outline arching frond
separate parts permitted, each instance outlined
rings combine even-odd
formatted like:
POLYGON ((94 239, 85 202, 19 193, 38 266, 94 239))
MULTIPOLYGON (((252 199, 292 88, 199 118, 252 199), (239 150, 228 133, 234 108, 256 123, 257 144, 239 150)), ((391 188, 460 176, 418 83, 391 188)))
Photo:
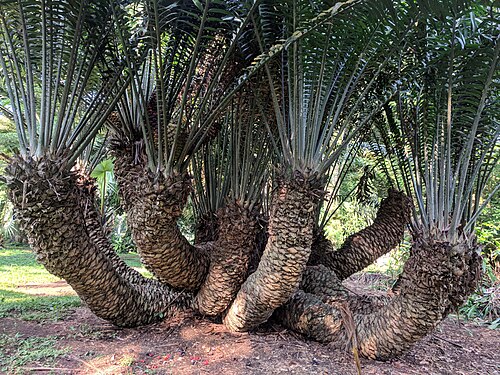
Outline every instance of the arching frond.
POLYGON ((477 8, 481 16, 473 23, 469 11, 426 26, 426 42, 421 45, 425 50, 425 58, 421 63, 425 72, 419 80, 401 88, 393 103, 387 105, 385 109, 386 123, 378 127, 378 137, 384 144, 397 176, 408 183, 404 186, 407 192, 416 198, 419 208, 415 212, 415 228, 447 239, 454 242, 462 235, 469 236, 483 204, 482 192, 494 166, 499 160, 499 134, 497 89, 498 83, 498 57, 500 49, 498 31, 493 20, 485 13, 483 8, 477 8))
POLYGON ((65 155, 74 162, 99 130, 123 90, 125 74, 121 63, 110 54, 108 41, 115 37, 109 2, 70 1, 36 2, 26 0, 16 1, 5 0, 0 3, 0 67, 4 77, 4 84, 9 97, 20 143, 20 151, 23 156, 39 157, 47 153, 65 155))
MULTIPOLYGON (((353 4, 348 13, 341 14, 316 29, 283 52, 278 74, 282 77, 278 84, 271 78, 277 74, 267 67, 269 84, 273 93, 273 103, 279 138, 274 141, 278 146, 277 152, 281 157, 283 167, 308 173, 313 172, 325 173, 336 161, 347 145, 372 118, 395 91, 397 82, 402 79, 400 72, 390 75, 389 67, 397 61, 404 38, 411 26, 412 18, 406 14, 407 10, 402 7, 397 8, 385 3, 375 4, 353 4), (382 77, 386 81, 381 85, 382 77)), ((292 34, 301 28, 301 22, 308 22, 308 13, 314 13, 316 2, 292 2, 283 23, 285 35, 292 34)))

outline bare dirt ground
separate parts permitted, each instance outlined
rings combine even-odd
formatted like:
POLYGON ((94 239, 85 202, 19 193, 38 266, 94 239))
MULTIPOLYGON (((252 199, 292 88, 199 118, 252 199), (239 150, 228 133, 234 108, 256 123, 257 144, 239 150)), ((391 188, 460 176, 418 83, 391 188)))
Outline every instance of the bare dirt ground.
MULTIPOLYGON (((21 334, 20 338, 58 336, 57 347, 69 348, 67 353, 49 365, 34 362, 19 369, 29 373, 76 374, 300 374, 358 374, 353 355, 348 351, 309 341, 276 325, 269 324, 257 332, 248 334, 236 334, 226 331, 223 326, 191 314, 183 314, 162 323, 136 329, 119 329, 93 315, 86 307, 76 309, 62 321, 29 322, 21 320, 15 316, 0 319, 0 334, 14 335, 21 334)), ((399 359, 385 363, 361 359, 361 374, 500 374, 500 332, 449 318, 439 326, 435 332, 413 347, 411 351, 399 359)), ((7 352, 16 350, 14 344, 7 352)))
POLYGON ((53 282, 41 284, 36 283, 28 283, 22 286, 18 286, 17 290, 22 293, 35 296, 56 296, 75 295, 75 293, 71 287, 63 280, 53 282))

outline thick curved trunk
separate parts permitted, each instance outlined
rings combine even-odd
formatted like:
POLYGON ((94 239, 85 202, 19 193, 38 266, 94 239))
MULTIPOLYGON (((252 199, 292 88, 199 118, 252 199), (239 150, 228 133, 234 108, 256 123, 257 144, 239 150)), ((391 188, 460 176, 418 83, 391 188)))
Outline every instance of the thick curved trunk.
POLYGON ((114 249, 109 239, 106 235, 102 224, 101 215, 96 208, 95 201, 95 192, 96 190, 95 181, 82 172, 78 174, 77 186, 80 190, 80 200, 79 204, 83 214, 88 234, 94 244, 111 262, 116 271, 126 280, 131 283, 140 285, 149 282, 153 282, 154 280, 145 278, 137 271, 127 265, 118 255, 114 249))
POLYGON ((310 257, 308 263, 309 266, 313 266, 322 265, 325 259, 331 257, 331 253, 335 251, 333 244, 326 236, 323 230, 316 227, 314 233, 314 238, 313 242, 311 246, 311 252, 310 257))
POLYGON ((375 310, 386 305, 392 300, 387 296, 362 295, 351 293, 343 285, 334 272, 322 265, 317 266, 308 266, 303 275, 302 281, 300 285, 300 289, 307 293, 312 294, 320 298, 324 302, 334 307, 346 306, 357 314, 364 314, 371 313, 375 310))
POLYGON ((297 171, 290 181, 280 181, 276 190, 273 195, 269 224, 269 236, 267 244, 256 271, 250 275, 241 288, 224 319, 225 325, 230 329, 236 331, 245 331, 254 328, 268 319, 276 308, 288 300, 298 287, 309 257, 312 240, 315 217, 314 213, 322 196, 322 184, 315 176, 307 178, 297 171))
POLYGON ((339 309, 324 302, 319 296, 301 290, 297 290, 286 303, 275 311, 274 316, 281 324, 295 331, 320 342, 343 342, 343 323, 342 314, 339 309))
POLYGON ((350 236, 338 250, 334 251, 326 238, 321 233, 314 241, 310 265, 322 264, 333 270, 339 279, 343 280, 368 266, 381 256, 387 253, 395 247, 402 241, 405 228, 410 221, 412 204, 411 200, 402 193, 390 189, 388 197, 383 200, 373 224, 350 236))
POLYGON ((238 291, 246 276, 251 253, 254 249, 257 231, 255 214, 251 213, 237 202, 231 202, 224 208, 218 211, 219 234, 210 254, 210 268, 206 279, 196 297, 193 306, 202 314, 215 316, 226 310, 238 291))
POLYGON ((171 314, 182 306, 186 307, 190 300, 189 295, 173 292, 165 287, 153 288, 146 284, 139 285, 131 283, 118 272, 109 258, 99 250, 89 234, 80 204, 89 197, 82 196, 83 191, 78 185, 78 173, 65 170, 67 165, 64 159, 46 157, 38 161, 15 158, 6 170, 11 199, 16 207, 18 220, 27 233, 30 244, 39 261, 53 274, 66 280, 93 312, 100 317, 120 326, 134 326, 149 323, 171 314))
POLYGON ((190 189, 190 182, 187 175, 175 175, 168 178, 150 173, 144 164, 134 165, 135 158, 130 148, 115 149, 115 174, 134 241, 144 264, 160 281, 178 289, 191 290, 199 290, 208 272, 209 262, 208 245, 192 246, 181 232, 177 224, 187 200, 190 189))
POLYGON ((466 295, 462 294, 467 290, 469 294, 477 284, 475 280, 469 276, 479 274, 480 259, 477 255, 474 247, 467 247, 464 243, 454 246, 447 242, 438 241, 431 239, 417 239, 412 249, 412 255, 405 265, 401 278, 402 282, 399 293, 391 302, 372 315, 366 315, 357 317, 356 321, 360 351, 363 355, 369 358, 385 360, 403 353, 434 329, 436 325, 446 317, 451 310, 457 308, 463 301, 466 295), (455 254, 457 247, 461 248, 465 251, 460 254, 455 254))
MULTIPOLYGON (((330 305, 329 300, 303 291, 298 292, 284 305, 276 311, 276 316, 285 326, 323 342, 336 341, 355 345, 362 356, 374 359, 385 360, 401 355, 415 343, 432 331, 438 323, 444 319, 451 310, 463 302, 466 292, 473 290, 479 273, 480 259, 477 255, 474 246, 468 247, 464 243, 453 247, 449 243, 429 240, 415 242, 411 257, 405 265, 401 278, 400 293, 391 299, 385 298, 375 300, 370 309, 366 309, 366 305, 360 303, 359 297, 349 296, 345 304, 338 301, 338 293, 335 293, 336 302, 330 305)), ((326 290, 313 287, 314 291, 322 293, 326 290)))
POLYGON ((347 291, 343 286, 341 282, 333 271, 322 265, 318 265, 316 266, 308 266, 304 272, 300 286, 300 289, 307 293, 313 294, 322 298, 328 298, 332 301, 345 299, 348 295, 347 291))
MULTIPOLYGON (((94 244, 109 260, 112 264, 114 269, 127 281, 131 283, 149 289, 149 293, 156 294, 160 297, 166 292, 170 292, 169 287, 154 279, 144 277, 142 274, 126 264, 115 251, 112 244, 106 234, 101 222, 100 211, 96 208, 94 193, 96 189, 93 179, 82 173, 78 174, 78 186, 81 193, 80 197, 81 199, 80 204, 89 236, 94 244)), ((193 297, 187 294, 183 299, 193 297)), ((187 305, 187 301, 183 304, 187 305)))

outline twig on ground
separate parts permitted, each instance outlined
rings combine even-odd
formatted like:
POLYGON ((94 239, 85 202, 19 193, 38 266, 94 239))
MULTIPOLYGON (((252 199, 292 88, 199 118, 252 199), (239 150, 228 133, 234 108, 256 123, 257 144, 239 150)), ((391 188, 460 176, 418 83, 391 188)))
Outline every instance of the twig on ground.
POLYGON ((44 371, 42 372, 49 371, 66 371, 70 372, 75 370, 74 369, 68 368, 50 367, 22 367, 22 370, 33 372, 34 371, 44 371))
POLYGON ((444 338, 441 337, 434 334, 433 337, 437 338, 438 339, 448 343, 459 348, 463 349, 463 346, 461 345, 444 338))

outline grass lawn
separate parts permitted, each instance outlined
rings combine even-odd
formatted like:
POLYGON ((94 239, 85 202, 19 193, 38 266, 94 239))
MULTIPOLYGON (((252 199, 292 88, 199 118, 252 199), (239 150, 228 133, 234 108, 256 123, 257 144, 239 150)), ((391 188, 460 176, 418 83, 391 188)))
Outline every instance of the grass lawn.
MULTIPOLYGON (((14 314, 24 320, 57 320, 63 318, 71 308, 80 306, 81 302, 71 289, 61 282, 61 279, 48 273, 43 266, 37 263, 34 254, 27 248, 8 247, 0 249, 0 317, 6 317, 14 314)), ((151 276, 140 263, 138 255, 129 253, 123 256, 124 260, 130 265, 146 276, 151 276)))
POLYGON ((0 371, 8 373, 17 374, 27 373, 22 368, 27 364, 35 362, 40 362, 46 365, 50 365, 59 357, 71 351, 69 347, 57 348, 57 336, 39 337, 30 337, 26 338, 18 334, 11 336, 0 333, 0 371), (3 348, 8 348, 12 350, 4 351, 3 348))
MULTIPOLYGON (((68 316, 72 309, 81 305, 80 299, 68 285, 59 278, 48 273, 42 265, 37 263, 34 254, 27 247, 0 248, 0 318, 14 317, 26 321, 32 321, 46 325, 64 318, 68 316)), ((18 333, 14 335, 0 333, 0 373, 19 374, 29 372, 29 364, 42 364, 46 366, 51 366, 62 356, 70 352, 71 348, 59 343, 60 337, 51 335, 40 337, 33 331, 34 337, 28 336, 18 333)), ((123 254, 125 262, 146 276, 152 276, 142 265, 137 254, 123 254)))

